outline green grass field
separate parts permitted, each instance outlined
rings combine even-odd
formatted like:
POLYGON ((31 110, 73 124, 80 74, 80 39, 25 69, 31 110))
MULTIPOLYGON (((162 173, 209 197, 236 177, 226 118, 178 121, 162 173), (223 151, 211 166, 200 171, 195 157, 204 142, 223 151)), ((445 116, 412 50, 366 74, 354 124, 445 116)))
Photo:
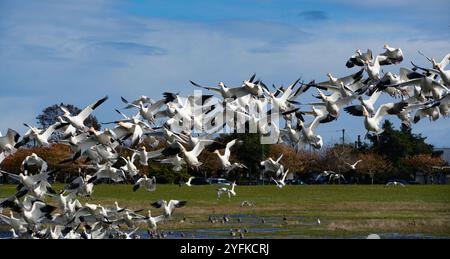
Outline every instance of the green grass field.
MULTIPOLYGON (((347 237, 364 237, 371 233, 385 234, 418 235, 440 237, 450 237, 450 185, 418 185, 402 187, 398 186, 364 185, 327 185, 287 186, 281 190, 273 186, 236 186, 237 196, 230 199, 224 196, 218 201, 216 197, 216 186, 184 186, 159 184, 155 192, 150 193, 142 190, 133 193, 131 185, 96 185, 92 199, 82 199, 82 202, 97 203, 104 205, 112 205, 114 201, 118 201, 119 205, 137 209, 152 209, 152 215, 159 215, 159 210, 150 206, 151 202, 161 199, 173 199, 188 200, 187 206, 176 210, 172 220, 159 226, 160 230, 169 231, 218 230, 219 235, 226 235, 231 228, 247 228, 246 237, 269 237, 274 238, 292 237, 296 238, 347 237), (209 223, 208 216, 219 219, 224 215, 229 215, 231 220, 225 224, 221 222, 209 223), (240 207, 243 200, 254 202, 254 207, 240 207), (321 224, 317 224, 317 218, 320 218, 321 224)), ((0 198, 14 193, 14 185, 0 185, 0 198)), ((55 185, 56 190, 60 189, 63 185, 55 185)))

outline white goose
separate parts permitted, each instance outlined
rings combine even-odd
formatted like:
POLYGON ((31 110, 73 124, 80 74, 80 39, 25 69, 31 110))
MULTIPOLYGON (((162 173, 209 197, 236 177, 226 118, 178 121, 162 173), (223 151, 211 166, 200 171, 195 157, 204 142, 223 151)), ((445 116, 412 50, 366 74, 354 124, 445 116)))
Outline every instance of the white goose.
POLYGON ((119 168, 123 171, 129 174, 129 176, 134 177, 139 174, 139 170, 137 168, 134 164, 135 158, 138 155, 135 153, 134 152, 130 159, 128 155, 127 158, 120 157, 125 163, 125 165, 119 168))
POLYGON ((160 160, 155 160, 158 162, 164 164, 169 164, 173 165, 172 169, 176 172, 178 172, 182 170, 182 168, 186 163, 184 159, 177 154, 175 156, 167 158, 160 160))
POLYGON ((20 135, 15 131, 9 128, 5 136, 2 136, 1 131, 0 134, 0 153, 5 152, 3 151, 10 152, 11 152, 15 150, 14 146, 15 146, 18 141, 20 137, 20 135))
POLYGON ((346 63, 346 67, 349 68, 351 68, 355 66, 364 66, 366 60, 370 61, 373 59, 372 52, 369 48, 366 53, 362 53, 360 49, 357 49, 354 55, 351 56, 346 63))
POLYGON ((102 179, 110 179, 115 182, 120 182, 125 180, 126 178, 125 173, 120 169, 114 168, 111 164, 107 163, 108 164, 103 165, 93 176, 92 178, 88 180, 88 183, 92 183, 97 180, 102 179))
POLYGON ((229 199, 231 199, 231 196, 236 196, 235 188, 236 184, 236 182, 234 182, 231 184, 231 188, 222 187, 222 188, 217 189, 217 199, 221 199, 220 198, 223 193, 225 193, 227 194, 229 199))
POLYGON ((149 178, 145 175, 144 175, 139 179, 137 180, 133 187, 133 191, 135 192, 136 191, 140 188, 145 188, 147 191, 152 192, 156 190, 156 179, 154 175, 152 178, 149 178))
POLYGON ((283 173, 284 171, 284 167, 280 162, 283 156, 283 154, 281 154, 279 158, 277 160, 273 160, 270 156, 268 159, 261 162, 261 166, 265 167, 262 173, 267 172, 275 172, 277 177, 283 173))
POLYGON ((39 182, 44 181, 49 181, 47 180, 55 174, 55 173, 59 171, 59 170, 48 171, 37 174, 31 176, 27 175, 27 172, 21 173, 17 175, 1 170, 0 171, 0 172, 17 181, 24 185, 27 189, 31 191, 32 190, 36 187, 39 182))
POLYGON ((271 180, 273 180, 277 186, 277 187, 281 189, 282 188, 286 185, 285 181, 287 174, 288 176, 289 170, 289 168, 283 175, 281 179, 279 180, 277 180, 271 177, 271 180))
POLYGON ((108 99, 107 95, 106 97, 103 98, 89 105, 83 109, 80 113, 75 116, 72 116, 69 110, 62 106, 60 106, 61 109, 64 113, 62 117, 74 127, 79 130, 83 131, 87 131, 88 127, 84 124, 84 122, 94 110, 108 99))
POLYGON ((356 167, 358 163, 362 162, 362 160, 359 160, 355 162, 356 163, 351 164, 347 162, 344 163, 349 166, 351 169, 352 170, 356 170, 356 167))
POLYGON ((144 221, 147 225, 149 229, 150 230, 154 232, 157 228, 157 223, 164 220, 165 218, 165 216, 164 215, 160 215, 155 217, 152 217, 151 212, 152 211, 148 210, 148 216, 141 220, 142 221, 144 221))
POLYGON ((24 123, 25 126, 29 128, 29 129, 22 140, 22 141, 16 144, 16 147, 19 147, 27 143, 28 141, 33 139, 37 141, 37 143, 41 146, 47 147, 50 146, 49 140, 52 134, 58 129, 63 127, 67 125, 59 122, 57 122, 50 126, 46 129, 39 129, 33 126, 27 125, 29 124, 24 123))
POLYGON ((185 184, 190 187, 193 185, 191 183, 192 179, 196 178, 194 177, 189 177, 188 181, 185 183, 185 184))
POLYGON ((344 108, 345 111, 350 114, 353 115, 358 114, 355 116, 362 116, 362 107, 363 105, 370 114, 374 114, 375 112, 374 104, 378 99, 381 96, 382 92, 380 91, 375 91, 369 98, 365 100, 360 95, 358 98, 361 104, 359 105, 355 105, 349 106, 344 108))
POLYGON ((380 128, 380 125, 379 125, 381 121, 385 115, 395 115, 401 113, 405 108, 408 104, 409 103, 404 102, 401 102, 397 103, 387 103, 380 106, 377 111, 373 117, 370 117, 369 113, 363 105, 363 114, 365 118, 364 121, 364 125, 367 131, 367 133, 371 131, 377 133, 375 134, 380 134, 384 131, 380 128))
POLYGON ((221 164, 222 170, 226 171, 226 175, 231 171, 236 168, 247 168, 246 166, 240 163, 233 163, 233 164, 229 161, 231 153, 230 149, 236 144, 237 140, 238 139, 235 139, 227 143, 224 154, 222 156, 218 150, 216 150, 212 153, 215 153, 218 157, 219 159, 221 164))
POLYGON ((399 48, 395 48, 391 47, 387 44, 386 43, 383 47, 385 50, 386 51, 379 56, 383 57, 385 57, 384 58, 380 60, 380 65, 384 65, 397 64, 401 63, 403 60, 403 53, 401 49, 399 48))
POLYGON ((316 90, 319 92, 319 95, 323 102, 309 103, 305 105, 310 105, 325 106, 328 113, 334 117, 338 117, 340 109, 347 105, 354 100, 358 96, 355 94, 353 94, 349 96, 343 97, 339 97, 336 99, 333 95, 331 96, 327 96, 319 89, 316 90))
POLYGON ((161 156, 161 150, 159 150, 147 152, 145 146, 143 146, 137 150, 129 149, 131 150, 139 156, 139 161, 141 165, 146 166, 148 165, 148 160, 154 158, 161 156))
POLYGON ((380 74, 381 67, 380 66, 380 61, 386 59, 386 57, 382 56, 376 56, 376 58, 371 62, 367 60, 365 62, 365 69, 370 79, 375 82, 379 81, 381 79, 380 74))
POLYGON ((187 202, 188 201, 171 200, 168 202, 165 200, 161 200, 151 204, 152 206, 156 208, 160 208, 163 207, 163 216, 166 218, 170 218, 175 208, 180 208, 185 206, 187 202))
POLYGON ((23 161, 20 168, 22 171, 27 170, 28 170, 28 167, 34 165, 40 168, 40 171, 46 171, 48 167, 47 162, 36 154, 34 153, 30 154, 32 155, 26 157, 23 161))
POLYGON ((302 141, 303 141, 309 144, 315 148, 319 148, 320 149, 323 145, 323 140, 321 136, 315 133, 315 131, 317 127, 324 118, 325 120, 327 116, 319 116, 314 118, 314 119, 309 125, 305 126, 302 120, 298 121, 298 126, 303 137, 302 141))
POLYGON ((51 213, 57 208, 40 201, 35 201, 32 206, 30 210, 24 209, 23 214, 24 219, 28 224, 35 225, 39 223, 45 217, 49 217, 50 213, 51 213))
POLYGON ((15 218, 14 215, 12 211, 10 211, 10 217, 0 214, 0 221, 2 221, 8 225, 12 228, 17 232, 19 233, 23 233, 27 232, 27 228, 28 224, 23 218, 15 218))
POLYGON ((197 158, 203 150, 204 148, 204 144, 201 142, 199 142, 191 151, 187 151, 185 147, 182 145, 178 143, 179 148, 180 147, 184 160, 189 167, 190 165, 190 167, 198 170, 202 163, 198 161, 198 158, 197 158))

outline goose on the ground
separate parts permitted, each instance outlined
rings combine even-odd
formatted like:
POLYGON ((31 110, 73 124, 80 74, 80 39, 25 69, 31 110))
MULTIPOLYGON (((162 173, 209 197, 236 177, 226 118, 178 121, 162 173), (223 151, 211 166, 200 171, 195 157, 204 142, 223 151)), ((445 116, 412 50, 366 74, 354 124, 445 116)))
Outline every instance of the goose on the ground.
POLYGON ((217 189, 217 199, 221 199, 220 198, 223 193, 225 193, 227 194, 229 199, 231 199, 231 196, 236 196, 235 188, 236 184, 236 182, 234 182, 231 184, 231 188, 222 187, 222 188, 217 189))

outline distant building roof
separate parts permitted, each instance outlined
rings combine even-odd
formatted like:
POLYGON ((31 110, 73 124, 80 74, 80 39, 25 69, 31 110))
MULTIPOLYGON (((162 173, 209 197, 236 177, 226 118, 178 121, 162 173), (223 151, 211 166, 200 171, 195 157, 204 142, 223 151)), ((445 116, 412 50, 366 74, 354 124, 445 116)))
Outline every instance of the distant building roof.
POLYGON ((450 162, 450 148, 435 148, 435 151, 441 151, 444 153, 441 155, 442 159, 446 160, 449 164, 450 162))

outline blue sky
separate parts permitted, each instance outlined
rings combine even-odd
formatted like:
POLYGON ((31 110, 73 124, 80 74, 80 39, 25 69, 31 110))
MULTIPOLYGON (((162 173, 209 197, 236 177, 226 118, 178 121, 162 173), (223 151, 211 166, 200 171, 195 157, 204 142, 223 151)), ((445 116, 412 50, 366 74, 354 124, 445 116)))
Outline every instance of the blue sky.
MULTIPOLYGON (((447 0, 427 1, 388 1, 368 1, 346 0, 340 2, 324 0, 306 1, 235 0, 221 1, 128 1, 116 0, 42 1, 1 0, 0 5, 0 110, 0 131, 4 132, 8 127, 24 132, 23 122, 35 123, 35 118, 45 106, 63 102, 83 107, 106 94, 111 98, 94 113, 102 122, 117 118, 114 108, 122 107, 120 95, 129 99, 141 95, 148 95, 157 100, 164 90, 189 94, 194 90, 189 84, 189 79, 204 84, 215 85, 220 81, 236 86, 255 72, 264 82, 287 85, 300 76, 305 80, 325 81, 327 72, 340 77, 356 71, 344 66, 347 58, 358 48, 363 49, 371 48, 375 53, 381 52, 384 42, 403 49, 405 56, 404 66, 409 66, 410 59, 425 66, 425 59, 417 54, 418 49, 438 59, 450 52, 450 19, 448 15, 450 5, 447 0)), ((362 119, 342 114, 337 122, 319 127, 319 132, 328 143, 339 141, 340 129, 347 128, 347 139, 354 140, 357 134, 364 134, 362 119)), ((431 123, 424 120, 413 126, 414 132, 422 132, 437 147, 450 146, 450 123, 447 118, 431 123)), ((311 91, 299 100, 311 101, 311 91)), ((385 68, 396 73, 400 66, 385 68)))

